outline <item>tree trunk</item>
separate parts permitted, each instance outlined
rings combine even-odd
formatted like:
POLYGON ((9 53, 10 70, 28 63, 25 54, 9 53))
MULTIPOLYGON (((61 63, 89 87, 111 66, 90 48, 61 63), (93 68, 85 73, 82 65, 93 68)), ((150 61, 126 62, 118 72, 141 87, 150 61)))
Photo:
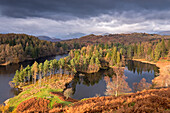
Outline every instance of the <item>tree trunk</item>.
POLYGON ((39 87, 41 87, 41 83, 42 77, 41 73, 39 73, 39 87))
POLYGON ((118 79, 118 75, 116 73, 117 78, 117 82, 116 93, 116 98, 118 95, 118 86, 119 88, 118 79))

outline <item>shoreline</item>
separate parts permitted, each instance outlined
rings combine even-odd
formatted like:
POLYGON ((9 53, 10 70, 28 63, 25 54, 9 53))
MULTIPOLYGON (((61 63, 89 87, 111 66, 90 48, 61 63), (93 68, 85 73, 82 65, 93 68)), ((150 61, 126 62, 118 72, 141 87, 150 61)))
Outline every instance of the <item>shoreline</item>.
POLYGON ((144 59, 131 59, 134 61, 139 61, 143 63, 146 63, 155 65, 159 68, 161 68, 159 70, 164 67, 168 65, 170 65, 170 61, 164 61, 158 60, 160 61, 154 62, 148 61, 144 59))
POLYGON ((148 61, 144 59, 131 59, 134 61, 139 61, 143 63, 147 63, 155 65, 157 64, 154 62, 148 61))
MULTIPOLYGON (((133 61, 137 61, 145 63, 153 64, 160 68, 162 68, 161 64, 162 65, 163 65, 166 63, 168 65, 170 65, 170 61, 159 61, 155 63, 143 60, 143 61, 140 59, 132 59, 133 61)), ((7 102, 8 104, 8 102, 10 99, 10 98, 5 101, 4 102, 5 106, 7 102)), ((118 68, 114 66, 112 67, 109 68, 118 68)), ((122 67, 120 68, 124 68, 126 67, 122 67)), ((166 66, 167 65, 165 65, 165 66, 166 66)), ((159 68, 159 70, 160 70, 160 69, 159 68)), ((13 98, 13 97, 12 96, 12 98, 13 98)))
POLYGON ((12 63, 9 61, 1 64, 0 65, 1 66, 6 66, 12 63))
POLYGON ((41 58, 52 57, 53 56, 60 55, 69 54, 67 53, 60 54, 56 53, 58 54, 46 56, 35 58, 28 58, 24 60, 17 63, 11 63, 10 61, 3 63, 0 64, 0 66, 6 66, 12 64, 17 64, 22 63, 28 61, 32 61, 37 60, 41 58))

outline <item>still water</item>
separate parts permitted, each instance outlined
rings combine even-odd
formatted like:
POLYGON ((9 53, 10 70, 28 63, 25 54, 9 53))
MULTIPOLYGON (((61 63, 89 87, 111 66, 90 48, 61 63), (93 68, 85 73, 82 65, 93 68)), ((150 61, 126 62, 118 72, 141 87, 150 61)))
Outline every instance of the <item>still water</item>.
MULTIPOLYGON (((10 98, 18 94, 18 91, 10 87, 8 83, 10 82, 8 81, 11 81, 15 74, 16 70, 18 70, 22 64, 24 68, 25 67, 28 65, 32 65, 34 62, 34 61, 25 61, 25 62, 18 64, 13 64, 6 66, 0 66, 0 104, 1 104, 6 100, 9 98, 10 98)), ((47 59, 48 60, 56 59, 58 60, 63 57, 67 56, 67 54, 63 55, 59 55, 50 57, 43 58, 39 58, 41 59, 36 60, 38 63, 43 62, 47 59)))
MULTIPOLYGON (((73 92, 73 94, 71 97, 75 99, 80 99, 92 97, 99 95, 97 96, 102 96, 106 95, 104 94, 106 90, 106 83, 104 79, 104 75, 105 76, 113 77, 111 76, 116 74, 115 73, 112 68, 107 70, 100 70, 99 72, 91 74, 84 74, 80 73, 76 75, 71 83, 66 87, 71 88, 72 88, 73 92)), ((127 78, 126 81, 131 89, 133 89, 133 83, 135 82, 139 83, 142 78, 145 78, 147 83, 152 83, 152 79, 157 76, 158 71, 159 73, 158 67, 157 67, 154 65, 143 63, 135 61, 127 61, 126 64, 124 72, 124 74, 127 78)))
MULTIPOLYGON (((91 74, 84 74, 80 73, 76 74, 76 75, 72 81, 68 86, 69 88, 70 86, 73 90, 73 94, 71 97, 76 99, 80 99, 84 98, 93 97, 97 95, 104 96, 104 93, 106 89, 106 84, 104 80, 104 76, 110 76, 110 77, 115 74, 113 70, 111 69, 107 69, 109 70, 100 70, 99 72, 91 74)), ((158 73, 158 68, 154 65, 144 63, 133 61, 128 61, 126 64, 126 68, 124 71, 125 76, 129 77, 126 80, 131 88, 133 87, 133 83, 136 82, 140 82, 141 79, 144 78, 147 80, 145 81, 151 83, 152 79, 156 76, 156 73, 158 73)), ((17 69, 18 70, 22 63, 23 67, 26 67, 27 65, 31 65, 35 62, 33 61, 28 61, 18 64, 14 64, 6 66, 0 66, 0 104, 4 102, 5 100, 14 96, 18 94, 18 91, 11 88, 8 83, 11 81, 17 69)), ((56 59, 59 60, 59 59, 64 57, 68 55, 66 54, 64 55, 58 55, 56 56, 43 58, 36 60, 38 63, 43 62, 47 59, 48 60, 56 59)))

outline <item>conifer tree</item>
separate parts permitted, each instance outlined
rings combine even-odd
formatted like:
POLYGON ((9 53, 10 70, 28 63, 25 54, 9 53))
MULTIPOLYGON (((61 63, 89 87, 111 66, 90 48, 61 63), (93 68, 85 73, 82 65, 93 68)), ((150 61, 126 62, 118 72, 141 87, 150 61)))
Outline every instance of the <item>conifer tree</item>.
POLYGON ((130 58, 131 60, 132 56, 132 48, 130 47, 128 47, 127 54, 128 58, 130 58))
POLYGON ((53 62, 53 61, 52 59, 49 63, 49 65, 50 77, 52 77, 52 71, 54 67, 53 62))
POLYGON ((53 69, 53 73, 54 75, 57 69, 58 71, 58 62, 55 58, 53 61, 53 66, 54 64, 53 69))
POLYGON ((44 73, 44 77, 46 77, 49 69, 49 61, 47 59, 44 63, 44 68, 43 66, 44 70, 43 68, 44 73))
POLYGON ((120 49, 120 54, 123 55, 123 48, 120 49))
POLYGON ((158 61, 161 55, 160 43, 159 42, 156 46, 155 51, 155 61, 158 61))
POLYGON ((29 68, 28 73, 28 84, 30 82, 31 76, 31 70, 29 68))
POLYGON ((117 65, 121 64, 120 63, 120 54, 121 53, 117 52, 117 65))
POLYGON ((140 58, 141 56, 141 46, 142 45, 138 44, 137 49, 137 57, 140 58))
POLYGON ((23 69, 23 65, 21 65, 20 70, 21 72, 23 69))
POLYGON ((161 56, 164 57, 166 53, 166 49, 164 39, 162 39, 161 46, 161 56))
POLYGON ((36 82, 38 70, 38 63, 35 61, 32 68, 33 68, 34 76, 33 74, 34 81, 34 85, 36 82))
POLYGON ((25 69, 27 68, 23 69, 23 79, 25 85, 27 74, 27 70, 25 69))
POLYGON ((114 59, 114 60, 116 64, 117 56, 117 47, 115 47, 113 48, 113 52, 112 56, 114 59))
POLYGON ((20 80, 19 75, 19 71, 17 70, 13 79, 13 83, 14 82, 16 86, 19 85, 20 80))
POLYGON ((21 84, 23 81, 24 74, 23 71, 20 71, 19 76, 19 80, 21 84))
MULTIPOLYGON (((59 61, 60 69, 62 69, 63 70, 65 65, 65 61, 64 58, 61 58, 59 61)), ((63 73, 62 71, 61 76, 63 73)), ((77 55, 77 57, 78 57, 78 56, 77 55)))
POLYGON ((96 57, 95 62, 98 68, 98 71, 100 69, 101 65, 98 57, 96 57))
POLYGON ((38 66, 39 74, 39 85, 41 86, 42 75, 43 69, 43 64, 41 62, 38 66))
POLYGON ((26 68, 26 73, 27 75, 26 76, 29 84, 30 80, 31 74, 29 71, 30 71, 30 67, 29 64, 26 68))

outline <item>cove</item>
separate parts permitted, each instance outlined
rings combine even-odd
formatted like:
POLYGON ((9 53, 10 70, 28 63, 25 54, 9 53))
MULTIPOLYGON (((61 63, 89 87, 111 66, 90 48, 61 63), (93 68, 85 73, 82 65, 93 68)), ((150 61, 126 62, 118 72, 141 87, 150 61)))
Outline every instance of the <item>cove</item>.
MULTIPOLYGON (((31 65, 33 64, 35 60, 31 60, 33 61, 25 61, 21 63, 17 64, 12 64, 5 66, 0 66, 0 104, 1 104, 6 100, 10 98, 16 96, 14 95, 18 95, 19 91, 10 87, 9 82, 10 80, 11 82, 14 76, 16 71, 16 70, 20 69, 20 66, 23 65, 24 69, 27 65, 31 65)), ((67 54, 63 54, 65 55, 59 55, 48 57, 40 58, 36 60, 39 63, 44 62, 46 60, 51 60, 55 59, 59 60, 59 59, 67 56, 67 54)))
MULTIPOLYGON (((77 73, 73 80, 72 81, 67 87, 68 88, 72 88, 73 92, 72 96, 71 97, 75 99, 80 99, 92 97, 99 95, 100 96, 105 96, 106 87, 106 83, 104 80, 104 76, 108 76, 110 77, 115 74, 113 70, 111 68, 107 70, 100 70, 99 72, 90 74, 81 73, 77 73)), ((124 75, 129 78, 127 78, 126 81, 128 83, 129 87, 133 89, 133 83, 135 82, 139 83, 142 78, 145 78, 147 83, 152 83, 152 79, 154 79, 157 75, 159 72, 159 68, 154 65, 146 63, 141 63, 143 62, 129 60, 129 61, 126 62, 125 70, 124 71, 124 75)))
MULTIPOLYGON (((106 84, 104 80, 104 76, 110 76, 114 75, 114 71, 111 69, 107 69, 109 70, 100 70, 100 71, 96 73, 90 74, 77 73, 72 81, 67 87, 67 88, 71 87, 73 90, 73 95, 70 97, 77 99, 81 99, 86 98, 93 97, 97 95, 104 96, 104 93, 106 89, 106 84)), ((133 87, 133 83, 136 82, 141 82, 139 81, 143 78, 145 78, 147 82, 151 83, 152 79, 154 79, 155 76, 156 78, 156 73, 158 73, 158 67, 157 67, 154 65, 143 63, 136 61, 130 61, 126 62, 126 70, 124 70, 124 74, 128 77, 126 80, 131 88, 133 87)), ((16 70, 18 70, 22 64, 24 68, 25 67, 28 65, 31 65, 35 62, 33 61, 26 61, 19 64, 13 64, 6 66, 0 66, 0 104, 4 102, 7 99, 13 97, 19 93, 20 92, 10 87, 8 83, 11 81, 15 74, 16 70)), ((67 54, 63 55, 57 55, 52 57, 48 57, 42 58, 36 60, 38 63, 43 62, 46 60, 51 60, 55 59, 59 60, 59 59, 67 56, 67 54)))

